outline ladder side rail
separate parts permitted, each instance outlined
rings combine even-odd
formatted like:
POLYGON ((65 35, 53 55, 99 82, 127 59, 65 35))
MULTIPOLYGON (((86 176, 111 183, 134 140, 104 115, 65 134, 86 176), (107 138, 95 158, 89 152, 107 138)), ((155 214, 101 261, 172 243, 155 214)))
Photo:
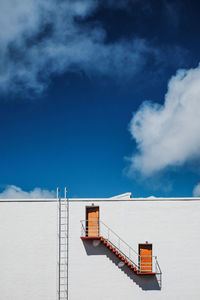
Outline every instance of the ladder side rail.
POLYGON ((56 238, 57 248, 57 257, 56 272, 57 276, 56 277, 56 299, 59 300, 59 292, 58 294, 59 288, 59 262, 58 264, 59 258, 59 189, 57 186, 57 217, 56 221, 57 227, 57 234, 56 238))
POLYGON ((58 204, 59 204, 58 207, 58 236, 59 234, 58 238, 59 242, 58 249, 58 299, 60 300, 61 293, 60 286, 60 273, 61 267, 60 269, 61 263, 61 200, 59 197, 58 204))
POLYGON ((67 260, 67 300, 68 300, 69 295, 68 292, 68 286, 69 270, 69 200, 66 196, 67 190, 65 187, 65 200, 67 203, 66 202, 67 207, 67 211, 66 215, 67 219, 66 221, 67 225, 66 224, 67 228, 67 235, 66 240, 67 260))
POLYGON ((58 257, 58 290, 57 294, 58 296, 58 300, 68 300, 68 258, 69 260, 68 253, 69 248, 68 246, 69 226, 68 227, 69 213, 69 208, 68 204, 69 204, 68 200, 66 198, 66 187, 65 190, 65 197, 64 199, 59 197, 58 204, 58 257))

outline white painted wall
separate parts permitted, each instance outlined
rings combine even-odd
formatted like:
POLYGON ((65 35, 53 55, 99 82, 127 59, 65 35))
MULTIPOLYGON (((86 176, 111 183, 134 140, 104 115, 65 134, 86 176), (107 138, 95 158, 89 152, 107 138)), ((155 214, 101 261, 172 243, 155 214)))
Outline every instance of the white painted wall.
POLYGON ((144 299, 155 300, 160 299, 164 300, 187 299, 195 300, 200 299, 200 286, 199 282, 200 274, 200 258, 199 254, 200 242, 200 237, 199 233, 200 225, 200 201, 175 201, 171 202, 163 201, 122 201, 118 202, 92 202, 96 205, 100 205, 100 218, 126 241, 137 250, 138 244, 147 241, 153 243, 153 254, 158 256, 158 260, 163 273, 162 280, 162 289, 158 291, 155 279, 150 278, 146 279, 135 275, 128 271, 126 265, 121 269, 112 261, 116 261, 114 254, 110 256, 110 252, 102 246, 94 247, 92 242, 84 242, 79 238, 80 234, 79 220, 85 218, 85 206, 93 203, 70 203, 70 210, 70 300, 77 300, 81 299, 94 300, 119 300, 123 299, 130 300, 135 299, 140 300, 144 299), (93 254, 88 255, 87 251, 93 254))
POLYGON ((56 203, 35 203, 31 202, 25 203, 0 203, 0 299, 5 300, 56 300, 56 255, 57 251, 56 244, 56 234, 57 230, 56 223, 56 203))
MULTIPOLYGON (((200 224, 200 201, 168 201, 164 200, 158 201, 124 201, 93 201, 94 205, 100 205, 100 218, 134 248, 137 250, 138 244, 147 241, 153 243, 153 254, 157 256, 163 273, 162 280, 162 289, 159 290, 155 280, 142 278, 135 275, 124 266, 121 270, 117 265, 118 262, 114 255, 102 246, 94 247, 92 243, 84 243, 80 238, 80 220, 85 218, 85 206, 93 202, 81 202, 71 199, 70 204, 70 227, 69 300, 80 300, 84 299, 91 300, 130 300, 134 299, 165 300, 187 299, 196 300, 200 299, 200 287, 199 283, 200 273, 200 260, 199 256, 200 240, 199 232, 200 224)), ((0 299, 13 300, 56 300, 56 281, 57 243, 56 239, 57 225, 57 204, 53 203, 4 203, 0 203, 0 299)))

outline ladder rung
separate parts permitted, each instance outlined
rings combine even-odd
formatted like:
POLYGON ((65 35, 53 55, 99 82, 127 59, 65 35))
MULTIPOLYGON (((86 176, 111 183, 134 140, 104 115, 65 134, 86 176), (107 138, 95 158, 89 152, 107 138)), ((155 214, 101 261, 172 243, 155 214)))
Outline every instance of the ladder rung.
POLYGON ((67 271, 67 262, 61 261, 60 266, 61 266, 60 271, 63 272, 67 271), (61 263, 62 263, 62 264, 61 265, 61 263))

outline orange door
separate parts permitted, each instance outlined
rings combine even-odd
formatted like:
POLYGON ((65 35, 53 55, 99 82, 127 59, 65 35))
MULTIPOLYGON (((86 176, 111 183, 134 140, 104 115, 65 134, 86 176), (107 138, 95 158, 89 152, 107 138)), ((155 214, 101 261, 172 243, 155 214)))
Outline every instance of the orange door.
POLYGON ((87 207, 87 220, 86 224, 87 228, 87 236, 99 237, 99 207, 87 207))
POLYGON ((140 248, 140 252, 139 250, 140 256, 140 260, 139 258, 140 264, 140 271, 143 272, 152 272, 152 245, 150 244, 144 244, 139 246, 140 248))

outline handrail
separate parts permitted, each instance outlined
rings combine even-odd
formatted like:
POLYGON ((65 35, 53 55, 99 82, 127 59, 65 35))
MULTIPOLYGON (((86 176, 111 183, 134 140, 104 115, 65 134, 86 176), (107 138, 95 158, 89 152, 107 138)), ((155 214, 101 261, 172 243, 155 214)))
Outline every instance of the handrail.
POLYGON ((82 236, 87 236, 88 234, 88 229, 90 229, 90 234, 92 233, 99 236, 104 238, 115 247, 117 251, 121 254, 136 267, 139 272, 148 272, 153 266, 154 264, 155 268, 157 274, 157 269, 158 269, 161 275, 161 270, 159 265, 157 261, 157 256, 147 255, 141 255, 136 251, 117 234, 108 226, 102 221, 100 220, 81 220, 82 236), (141 259, 145 257, 151 257, 151 261, 149 262, 143 262, 141 265, 141 259), (95 222, 94 226, 90 224, 88 227, 88 222, 95 222), (138 264, 135 263, 134 260, 138 260, 138 264), (116 239, 116 242, 112 241, 116 239), (133 257, 134 255, 134 259, 133 261, 133 257))
POLYGON ((112 232, 125 244, 138 255, 138 253, 129 245, 122 239, 121 240, 121 236, 120 238, 118 234, 117 234, 110 228, 102 221, 99 222, 105 225, 104 226, 108 228, 110 232, 111 231, 112 232))
POLYGON ((159 264, 156 258, 156 264, 159 270, 160 271, 155 273, 163 274, 162 273, 162 272, 159 264))
MULTIPOLYGON (((127 245, 136 255, 144 257, 149 257, 149 255, 141 255, 137 252, 126 242, 117 234, 109 227, 102 221, 99 220, 98 222, 100 223, 102 223, 107 229, 113 233, 114 233, 115 237, 116 235, 119 240, 120 238, 120 241, 127 245)), ((92 222, 90 221, 95 222, 96 222, 98 221, 94 220, 82 220, 80 221, 83 228, 85 227, 83 226, 82 222, 88 222, 86 221, 92 222)), ((97 226, 96 226, 91 226, 89 227, 98 228, 97 226)), ((155 258, 158 256, 152 256, 151 254, 151 257, 155 257, 155 258)), ((95 233, 95 230, 94 231, 95 233)))

